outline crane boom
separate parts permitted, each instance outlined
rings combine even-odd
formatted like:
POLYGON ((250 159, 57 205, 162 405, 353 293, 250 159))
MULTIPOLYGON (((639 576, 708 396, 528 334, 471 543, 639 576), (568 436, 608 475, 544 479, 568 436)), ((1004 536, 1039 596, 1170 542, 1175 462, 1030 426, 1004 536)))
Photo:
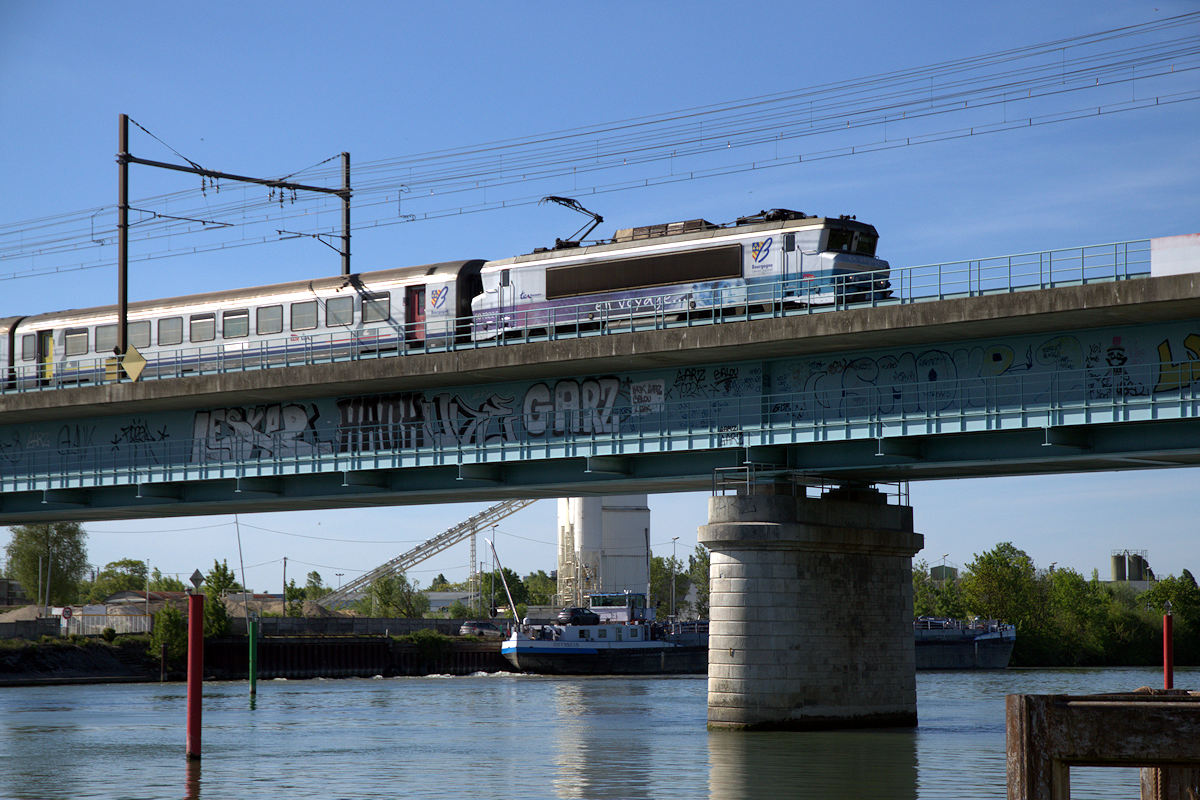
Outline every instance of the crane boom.
POLYGON ((347 604, 353 596, 360 595, 373 581, 405 570, 462 541, 520 510, 534 503, 537 499, 509 499, 491 506, 408 551, 367 572, 335 591, 321 598, 321 604, 331 608, 341 607, 347 604))

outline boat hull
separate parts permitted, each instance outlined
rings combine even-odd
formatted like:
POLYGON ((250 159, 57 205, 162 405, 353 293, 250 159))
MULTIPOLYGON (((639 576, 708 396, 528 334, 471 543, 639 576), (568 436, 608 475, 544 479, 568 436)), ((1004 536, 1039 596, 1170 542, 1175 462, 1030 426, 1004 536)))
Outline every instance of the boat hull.
POLYGON ((964 635, 958 631, 929 631, 917 630, 915 643, 916 669, 923 670, 1004 669, 1008 666, 1015 643, 1015 636, 991 635, 976 636, 964 635))
POLYGON ((540 650, 528 649, 504 650, 504 656, 518 671, 537 674, 585 675, 656 674, 707 674, 708 646, 676 646, 643 649, 598 650, 591 652, 570 651, 556 652, 546 649, 540 650))

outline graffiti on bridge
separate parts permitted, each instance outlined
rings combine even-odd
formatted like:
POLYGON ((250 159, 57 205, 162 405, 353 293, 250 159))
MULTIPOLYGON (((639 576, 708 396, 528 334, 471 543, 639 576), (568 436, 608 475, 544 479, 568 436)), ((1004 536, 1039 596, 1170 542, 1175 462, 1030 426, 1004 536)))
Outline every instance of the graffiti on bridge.
POLYGON ((308 407, 296 403, 234 407, 196 412, 193 425, 193 445, 192 458, 194 462, 239 460, 324 454, 333 452, 332 443, 323 439, 316 427, 321 414, 314 403, 308 407))

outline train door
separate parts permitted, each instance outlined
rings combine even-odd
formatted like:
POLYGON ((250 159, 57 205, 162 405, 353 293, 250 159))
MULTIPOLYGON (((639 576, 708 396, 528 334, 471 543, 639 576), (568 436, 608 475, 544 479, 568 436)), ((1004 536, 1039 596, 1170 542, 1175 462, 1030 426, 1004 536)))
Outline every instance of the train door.
POLYGON ((54 377, 54 342, 52 329, 37 332, 37 361, 39 378, 44 382, 48 382, 54 377))
POLYGON ((505 269, 501 271, 498 292, 498 303, 496 321, 497 335, 501 335, 505 328, 516 326, 515 301, 515 290, 511 280, 510 269, 505 269))
POLYGON ((426 313, 425 296, 426 290, 424 286, 411 286, 406 288, 405 305, 405 341, 410 342, 423 342, 426 336, 425 325, 426 313))

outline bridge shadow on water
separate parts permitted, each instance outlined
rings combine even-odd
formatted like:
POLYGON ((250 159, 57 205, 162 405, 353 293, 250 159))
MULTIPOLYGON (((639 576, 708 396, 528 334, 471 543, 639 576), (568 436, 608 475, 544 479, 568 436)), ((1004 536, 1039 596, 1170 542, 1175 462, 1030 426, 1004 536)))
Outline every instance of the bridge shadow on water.
POLYGON ((823 732, 763 732, 711 731, 708 736, 709 774, 709 797, 713 800, 729 798, 776 800, 780 798, 819 798, 823 800, 874 798, 905 800, 917 797, 917 755, 915 730, 905 729, 873 729, 866 730, 823 732))

